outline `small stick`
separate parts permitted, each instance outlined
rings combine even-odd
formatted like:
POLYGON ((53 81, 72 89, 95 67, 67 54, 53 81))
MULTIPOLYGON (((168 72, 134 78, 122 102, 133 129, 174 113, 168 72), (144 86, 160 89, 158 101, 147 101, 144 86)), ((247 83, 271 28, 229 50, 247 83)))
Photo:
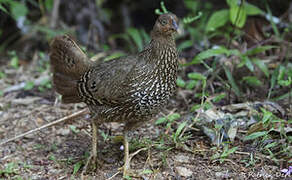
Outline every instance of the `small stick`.
POLYGON ((16 136, 12 138, 5 140, 4 141, 0 143, 0 147, 1 146, 7 143, 23 137, 33 133, 49 127, 70 119, 81 115, 89 111, 87 110, 89 109, 83 109, 83 110, 76 112, 70 115, 57 120, 42 126, 24 133, 16 136))
POLYGON ((114 174, 114 175, 107 179, 105 180, 111 180, 121 172, 119 171, 114 174))
POLYGON ((59 19, 59 12, 60 0, 55 0, 53 4, 52 19, 51 17, 50 27, 54 29, 56 28, 58 17, 59 19))

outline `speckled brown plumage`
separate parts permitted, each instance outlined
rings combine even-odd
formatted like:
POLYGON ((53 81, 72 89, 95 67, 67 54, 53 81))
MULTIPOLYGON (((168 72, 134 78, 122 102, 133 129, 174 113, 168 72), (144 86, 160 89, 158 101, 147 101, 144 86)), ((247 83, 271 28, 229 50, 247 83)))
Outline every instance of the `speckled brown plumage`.
POLYGON ((62 101, 65 103, 85 102, 90 109, 93 125, 96 126, 101 123, 108 122, 121 122, 125 123, 125 132, 150 119, 152 115, 157 113, 166 103, 175 90, 178 64, 178 57, 174 39, 174 35, 177 29, 177 19, 175 15, 169 13, 160 16, 156 22, 151 33, 151 41, 145 49, 137 54, 118 58, 107 62, 95 63, 89 60, 86 56, 68 36, 56 37, 51 44, 51 52, 50 56, 53 75, 53 83, 56 91, 62 95, 62 101))

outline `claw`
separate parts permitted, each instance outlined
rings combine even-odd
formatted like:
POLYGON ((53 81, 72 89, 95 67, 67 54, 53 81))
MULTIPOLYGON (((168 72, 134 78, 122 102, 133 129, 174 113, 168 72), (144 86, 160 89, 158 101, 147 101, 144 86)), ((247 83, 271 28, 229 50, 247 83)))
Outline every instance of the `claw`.
POLYGON ((82 175, 84 175, 90 172, 94 172, 96 171, 98 167, 102 167, 102 162, 97 159, 97 157, 91 154, 86 163, 81 174, 82 175))

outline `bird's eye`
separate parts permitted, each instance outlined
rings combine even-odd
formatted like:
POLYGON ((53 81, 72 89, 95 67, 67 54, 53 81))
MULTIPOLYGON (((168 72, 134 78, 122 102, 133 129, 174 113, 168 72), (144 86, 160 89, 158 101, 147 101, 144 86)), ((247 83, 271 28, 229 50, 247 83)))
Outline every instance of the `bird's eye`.
POLYGON ((162 18, 161 23, 163 26, 167 24, 167 22, 164 18, 163 20, 162 18))

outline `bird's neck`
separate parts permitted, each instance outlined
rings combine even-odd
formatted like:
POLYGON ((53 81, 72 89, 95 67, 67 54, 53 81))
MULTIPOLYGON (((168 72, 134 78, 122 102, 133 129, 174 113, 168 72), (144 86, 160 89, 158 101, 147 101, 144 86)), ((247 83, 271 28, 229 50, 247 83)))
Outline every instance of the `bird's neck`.
POLYGON ((152 39, 150 43, 154 46, 157 46, 154 48, 161 47, 171 47, 176 48, 176 46, 174 38, 172 35, 162 36, 162 35, 160 36, 156 36, 152 37, 152 39))
POLYGON ((150 48, 151 53, 150 54, 151 58, 148 58, 149 62, 153 65, 153 71, 158 77, 156 78, 162 79, 163 83, 175 81, 177 75, 178 63, 178 56, 174 39, 170 38, 171 39, 152 39, 150 44, 151 48, 150 48))
POLYGON ((177 64, 177 52, 175 42, 175 40, 171 37, 167 38, 160 38, 152 39, 150 43, 151 49, 151 53, 153 57, 157 57, 155 58, 149 58, 154 61, 155 61, 154 63, 158 65, 169 64, 177 64))

